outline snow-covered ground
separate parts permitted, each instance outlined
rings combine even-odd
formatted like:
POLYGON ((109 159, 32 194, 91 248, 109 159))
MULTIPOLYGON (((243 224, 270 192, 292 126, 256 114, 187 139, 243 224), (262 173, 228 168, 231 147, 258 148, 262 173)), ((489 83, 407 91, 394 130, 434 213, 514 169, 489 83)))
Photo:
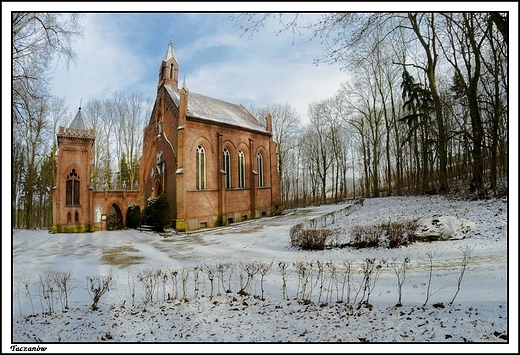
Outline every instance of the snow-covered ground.
POLYGON ((517 234, 508 236, 510 224, 507 199, 476 201, 452 200, 437 196, 415 196, 368 199, 347 214, 344 204, 297 209, 280 216, 242 222, 231 226, 187 234, 159 234, 129 230, 75 234, 56 234, 35 230, 14 230, 12 234, 12 276, 10 305, 3 299, 4 309, 11 307, 11 312, 4 311, 3 352, 21 350, 25 347, 46 347, 48 352, 412 352, 518 352, 517 325, 517 234), (413 244, 395 249, 380 248, 362 249, 344 248, 319 251, 304 251, 291 247, 289 233, 291 226, 336 211, 333 228, 340 228, 347 237, 353 227, 414 220, 443 226, 452 233, 449 240, 413 244), (93 303, 91 288, 95 280, 106 280, 110 274, 114 283, 100 299, 97 310, 90 310, 93 303), (49 278, 69 276, 67 296, 49 278), (401 281, 401 306, 398 306, 398 275, 401 281))

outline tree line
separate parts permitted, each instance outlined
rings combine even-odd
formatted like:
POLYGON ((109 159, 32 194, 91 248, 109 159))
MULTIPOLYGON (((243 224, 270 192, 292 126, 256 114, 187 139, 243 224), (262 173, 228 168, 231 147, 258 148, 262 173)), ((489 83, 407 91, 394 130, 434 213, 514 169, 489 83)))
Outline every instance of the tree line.
POLYGON ((290 29, 298 35, 305 28, 327 45, 328 50, 316 59, 316 63, 341 63, 347 78, 333 97, 310 103, 308 111, 309 122, 304 125, 291 108, 281 104, 260 108, 257 112, 272 111, 275 137, 278 144, 284 208, 320 203, 358 196, 374 197, 404 194, 453 193, 480 198, 507 194, 508 158, 508 13, 345 13, 323 14, 318 22, 300 27, 301 14, 241 14, 233 17, 238 23, 245 22, 241 29, 252 36, 268 19, 276 19, 284 31, 290 29))

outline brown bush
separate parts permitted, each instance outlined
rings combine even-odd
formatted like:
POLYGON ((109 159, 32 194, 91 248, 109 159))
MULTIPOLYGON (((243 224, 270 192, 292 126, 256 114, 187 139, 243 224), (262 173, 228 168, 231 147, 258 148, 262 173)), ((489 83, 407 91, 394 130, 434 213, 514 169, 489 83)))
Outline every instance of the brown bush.
POLYGON ((364 248, 377 247, 379 246, 382 233, 381 227, 374 225, 368 226, 354 226, 351 231, 351 245, 356 248, 364 248))
POLYGON ((334 234, 337 230, 327 229, 303 229, 300 224, 291 228, 291 244, 296 247, 300 248, 304 250, 324 250, 327 244, 327 239, 334 234))
POLYGON ((386 246, 390 248, 397 248, 401 246, 406 246, 417 240, 415 237, 415 233, 417 226, 417 220, 411 220, 413 221, 401 222, 387 222, 379 225, 359 226, 354 226, 351 231, 351 241, 350 245, 356 248, 366 248, 371 247, 386 246))

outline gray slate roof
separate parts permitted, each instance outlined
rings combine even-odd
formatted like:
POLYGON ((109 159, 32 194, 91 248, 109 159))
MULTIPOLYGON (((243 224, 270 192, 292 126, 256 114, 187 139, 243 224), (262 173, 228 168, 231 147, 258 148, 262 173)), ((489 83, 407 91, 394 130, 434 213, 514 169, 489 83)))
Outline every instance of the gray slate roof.
MULTIPOLYGON (((216 123, 225 124, 248 129, 265 133, 267 132, 265 126, 258 121, 252 114, 241 105, 230 103, 222 100, 191 92, 189 92, 188 101, 188 108, 187 117, 202 119, 216 123)), ((175 104, 178 106, 180 101, 179 93, 170 88, 168 85, 164 85, 175 104)))
POLYGON ((85 130, 89 129, 85 126, 81 112, 81 108, 80 107, 75 117, 71 123, 69 127, 69 129, 78 129, 85 130))

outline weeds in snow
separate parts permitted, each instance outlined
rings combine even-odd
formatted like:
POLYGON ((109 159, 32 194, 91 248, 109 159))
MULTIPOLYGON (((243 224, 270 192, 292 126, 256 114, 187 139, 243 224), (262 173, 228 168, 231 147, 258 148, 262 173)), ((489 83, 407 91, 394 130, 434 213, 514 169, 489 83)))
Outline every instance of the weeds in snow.
POLYGON ((87 284, 87 290, 90 296, 93 301, 92 305, 89 307, 93 310, 98 310, 98 304, 102 296, 114 285, 116 281, 110 271, 109 275, 97 276, 86 276, 87 284))
POLYGON ((396 305, 398 307, 402 306, 402 287, 406 279, 406 272, 409 267, 410 263, 410 258, 407 256, 400 260, 396 259, 398 258, 393 258, 389 264, 390 268, 393 270, 396 275, 397 279, 398 301, 396 305))
POLYGON ((463 256, 461 263, 461 268, 460 273, 457 284, 457 289, 452 299, 449 304, 453 305, 454 301, 460 290, 462 281, 466 268, 470 261, 472 252, 473 252, 474 248, 467 245, 459 248, 460 249, 463 256))
MULTIPOLYGON (((178 268, 162 266, 139 271, 133 276, 129 271, 127 276, 128 298, 122 302, 137 307, 136 291, 142 293, 142 302, 147 305, 156 302, 171 302, 176 299, 186 302, 192 298, 221 296, 221 292, 230 293, 234 292, 243 297, 251 296, 265 301, 267 277, 276 269, 278 275, 274 277, 281 282, 281 299, 290 300, 289 293, 293 292, 295 299, 307 304, 315 302, 322 306, 333 302, 370 306, 374 290, 382 272, 386 270, 395 274, 398 299, 395 306, 402 306, 403 289, 411 262, 410 257, 406 255, 403 259, 394 258, 388 262, 384 259, 368 258, 361 260, 325 261, 321 260, 299 261, 290 264, 286 262, 277 262, 274 269, 275 259, 268 262, 259 260, 236 263, 221 263, 192 266, 183 266, 178 268)), ((59 301, 64 312, 69 306, 71 292, 72 272, 43 274, 39 274, 38 291, 42 314, 53 314, 56 306, 59 301)), ((115 285, 116 281, 111 274, 102 276, 87 276, 87 289, 92 300, 91 309, 98 310, 100 298, 115 285)), ((434 251, 426 253, 427 269, 426 298, 423 307, 429 302, 432 295, 432 285, 433 271, 439 257, 434 251)), ((461 247, 462 257, 456 291, 450 303, 453 304, 462 286, 462 281, 471 258, 472 248, 461 247)), ((14 284, 17 291, 19 308, 22 313, 22 291, 30 300, 34 314, 29 282, 15 279, 14 284)))

